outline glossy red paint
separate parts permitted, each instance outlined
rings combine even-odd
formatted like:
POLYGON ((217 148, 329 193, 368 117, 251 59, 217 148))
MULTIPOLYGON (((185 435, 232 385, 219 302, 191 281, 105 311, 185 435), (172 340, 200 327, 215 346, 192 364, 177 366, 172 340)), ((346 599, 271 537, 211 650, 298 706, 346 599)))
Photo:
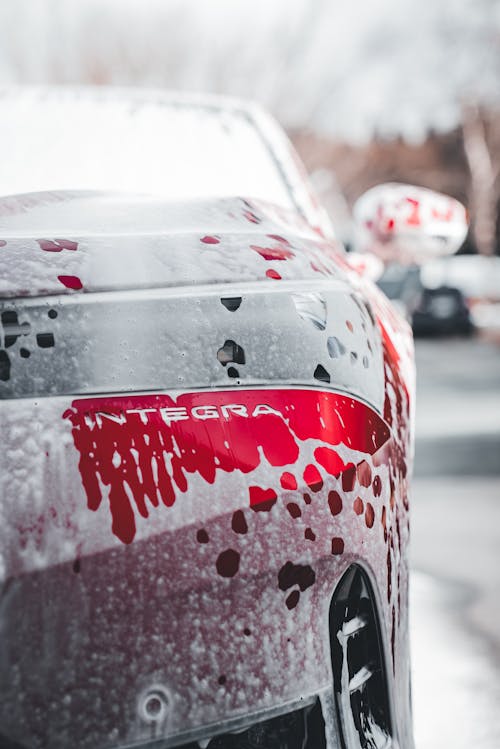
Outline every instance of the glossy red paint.
MULTIPOLYGON (((166 395, 123 396, 75 400, 63 416, 71 422, 74 443, 80 455, 79 468, 89 508, 97 511, 103 499, 102 486, 108 487, 113 533, 124 543, 130 543, 136 534, 135 511, 145 518, 149 515, 148 502, 156 508, 161 503, 167 507, 173 505, 178 495, 187 491, 191 474, 199 474, 209 485, 215 482, 219 473, 237 471, 250 475, 261 463, 261 452, 271 466, 291 466, 299 460, 301 442, 312 439, 334 446, 349 438, 351 448, 371 455, 389 440, 389 428, 376 413, 364 404, 346 396, 326 391, 289 389, 183 394, 176 399, 166 395)), ((249 506, 255 509, 269 509, 276 501, 278 487, 252 485, 249 480, 249 506)), ((323 477, 317 465, 308 464, 302 478, 312 491, 319 491, 323 485, 323 477)), ((289 470, 284 475, 290 488, 297 479, 289 470)), ((323 460, 319 465, 328 472, 332 470, 330 462, 323 460)), ((340 463, 336 462, 333 470, 338 471, 340 463)))
POLYGON ((64 250, 75 251, 78 249, 78 244, 76 241, 62 238, 50 240, 46 239, 38 239, 37 241, 41 249, 48 252, 60 252, 64 250))
POLYGON ((256 252, 267 261, 275 261, 273 260, 283 261, 288 259, 294 257, 294 253, 288 248, 283 246, 265 247, 254 245, 250 245, 250 248, 256 252))
POLYGON ((337 477, 346 470, 347 466, 352 467, 352 463, 346 466, 336 451, 323 447, 315 449, 314 456, 317 462, 330 474, 337 477))
POLYGON ((249 496, 250 506, 254 511, 267 512, 276 504, 277 498, 277 493, 273 488, 264 489, 258 486, 249 486, 249 496))
POLYGON ((79 290, 83 288, 83 285, 81 281, 78 277, 70 275, 59 275, 58 280, 67 288, 75 290, 79 290))
POLYGON ((304 480, 307 485, 311 491, 316 492, 320 491, 323 486, 323 480, 321 474, 318 469, 314 464, 309 464, 306 468, 303 475, 304 480))
POLYGON ((289 246, 290 246, 290 241, 281 235, 271 234, 266 235, 271 239, 272 239, 284 245, 289 246))
POLYGON ((297 481, 294 475, 288 472, 284 472, 281 477, 280 483, 283 489, 293 490, 297 490, 297 481))
POLYGON ((280 280, 282 278, 281 276, 276 270, 272 269, 268 269, 266 272, 266 276, 269 278, 276 280, 280 280))
POLYGON ((250 210, 244 210, 242 215, 245 219, 251 223, 256 224, 257 224, 261 223, 261 219, 254 211, 250 210))

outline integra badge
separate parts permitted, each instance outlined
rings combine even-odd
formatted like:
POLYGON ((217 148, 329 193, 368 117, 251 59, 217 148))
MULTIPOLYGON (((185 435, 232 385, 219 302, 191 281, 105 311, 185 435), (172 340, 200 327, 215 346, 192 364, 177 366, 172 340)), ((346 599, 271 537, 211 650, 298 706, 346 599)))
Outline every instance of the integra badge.
POLYGON ((105 411, 88 412, 84 414, 85 423, 91 430, 95 426, 102 428, 104 422, 109 421, 119 424, 125 424, 129 418, 139 419, 144 425, 148 424, 152 414, 159 414, 162 420, 168 425, 174 422, 192 419, 203 421, 210 419, 221 419, 226 421, 235 416, 247 418, 271 414, 281 416, 280 412, 266 404, 258 404, 250 408, 243 404, 228 404, 217 406, 208 404, 195 406, 190 408, 184 407, 149 407, 125 409, 117 413, 112 413, 105 411))

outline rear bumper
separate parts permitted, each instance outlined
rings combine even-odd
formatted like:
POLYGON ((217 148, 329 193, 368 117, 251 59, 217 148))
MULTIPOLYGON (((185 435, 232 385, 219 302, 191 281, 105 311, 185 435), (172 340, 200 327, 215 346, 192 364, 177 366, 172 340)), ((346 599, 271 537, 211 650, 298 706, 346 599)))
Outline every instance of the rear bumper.
MULTIPOLYGON (((405 610, 404 549, 406 530, 394 498, 396 469, 390 430, 373 410, 359 401, 331 391, 290 388, 223 391, 178 395, 125 396, 76 400, 58 416, 65 435, 73 427, 73 441, 60 444, 58 492, 28 535, 32 545, 38 531, 42 565, 27 567, 34 557, 11 550, 11 572, 1 599, 2 650, 0 732, 26 747, 55 749, 127 746, 160 739, 172 746, 226 727, 247 725, 254 717, 278 714, 331 689, 329 607, 336 585, 349 564, 360 562, 372 572, 382 601, 381 616, 385 642, 393 642, 393 660, 404 654, 405 610), (140 445, 167 452, 165 477, 154 464, 160 454, 134 455, 140 445), (70 492, 64 491, 63 470, 72 477, 70 492), (161 496, 146 490, 152 479, 161 496)), ((11 514, 11 535, 18 538, 27 513, 11 514)))

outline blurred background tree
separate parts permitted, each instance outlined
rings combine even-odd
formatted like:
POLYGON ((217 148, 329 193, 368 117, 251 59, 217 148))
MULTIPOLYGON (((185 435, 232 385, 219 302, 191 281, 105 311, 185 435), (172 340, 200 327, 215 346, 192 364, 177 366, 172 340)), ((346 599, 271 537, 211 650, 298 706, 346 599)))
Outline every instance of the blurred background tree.
POLYGON ((162 86, 174 89, 208 91, 254 98, 268 107, 286 127, 333 210, 345 209, 338 187, 349 203, 368 187, 383 180, 411 181, 448 192, 467 202, 472 216, 471 248, 488 255, 498 251, 500 103, 500 0, 441 0, 416 6, 412 0, 352 0, 348 4, 321 0, 163 0, 2 0, 0 7, 0 82, 42 83, 47 82, 162 86))

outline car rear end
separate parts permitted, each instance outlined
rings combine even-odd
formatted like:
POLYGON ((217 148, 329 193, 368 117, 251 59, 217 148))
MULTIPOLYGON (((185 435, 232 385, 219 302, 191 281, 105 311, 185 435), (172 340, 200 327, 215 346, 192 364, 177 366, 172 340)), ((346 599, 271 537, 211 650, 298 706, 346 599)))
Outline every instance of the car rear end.
POLYGON ((103 749, 133 746, 302 746, 359 747, 410 745, 406 556, 411 382, 403 373, 404 347, 391 328, 391 310, 353 274, 333 243, 321 240, 322 214, 290 157, 289 144, 262 116, 239 102, 177 100, 159 93, 64 89, 4 93, 1 99, 4 167, 0 192, 36 191, 0 199, 0 422, 4 447, 0 456, 0 746, 103 749))
MULTIPOLYGON (((0 732, 5 742, 24 747, 67 747, 176 746, 222 734, 247 740, 250 731, 307 746, 320 723, 333 746, 342 741, 334 695, 331 649, 332 596, 345 571, 362 562, 374 584, 380 641, 391 643, 396 583, 387 572, 388 545, 396 469, 389 458, 394 442, 384 414, 385 373, 382 336, 369 305, 351 285, 341 264, 314 239, 276 233, 261 207, 242 200, 228 210, 253 234, 204 232, 170 236, 171 253, 161 275, 156 260, 158 238, 6 238, 11 281, 1 302, 2 352, 0 416, 5 447, 0 456, 1 566, 0 732), (133 248, 138 242, 158 272, 134 283, 133 248), (26 270, 35 272, 25 292, 18 279, 26 270), (240 279, 229 268, 237 246, 240 279), (190 264, 178 259, 190 252, 190 264)), ((381 647, 379 669, 389 685, 391 653, 381 647)), ((376 747, 397 737, 388 717, 376 747)), ((388 550, 399 562, 402 539, 388 550)))

